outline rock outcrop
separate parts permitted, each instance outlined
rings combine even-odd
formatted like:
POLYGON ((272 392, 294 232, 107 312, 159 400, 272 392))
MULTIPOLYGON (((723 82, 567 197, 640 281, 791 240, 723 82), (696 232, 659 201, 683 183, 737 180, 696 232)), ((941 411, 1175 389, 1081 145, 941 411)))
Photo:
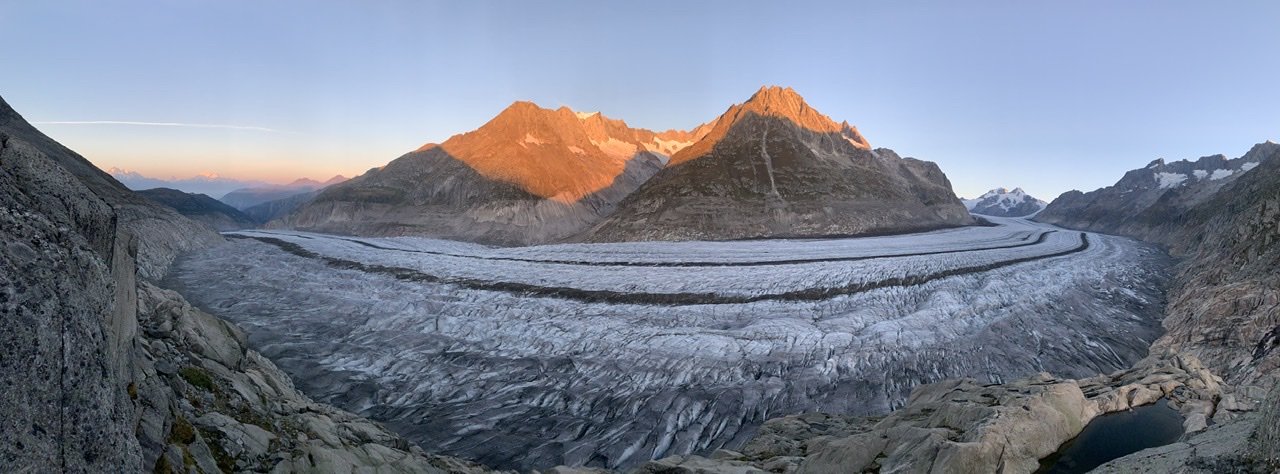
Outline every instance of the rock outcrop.
POLYGON ((7 472, 481 472, 482 468, 453 459, 428 455, 374 423, 299 395, 287 377, 259 354, 246 348, 242 330, 191 308, 179 296, 147 282, 164 275, 171 260, 182 251, 220 242, 218 235, 171 210, 134 194, 79 156, 36 131, 0 99, 0 281, 0 385, 0 464, 7 472))
POLYGON ((142 463, 158 472, 185 471, 193 466, 204 472, 348 472, 375 469, 380 472, 453 473, 488 472, 477 465, 450 458, 430 456, 378 424, 328 405, 316 403, 297 391, 288 377, 261 354, 248 348, 244 332, 236 326, 195 309, 174 292, 144 282, 138 287, 139 349, 129 393, 138 403, 136 431, 142 450, 142 463))
POLYGON ((167 188, 157 188, 137 192, 142 196, 173 209, 186 217, 202 224, 215 231, 229 231, 256 227, 257 223, 250 217, 230 206, 203 194, 194 194, 167 188))
POLYGON ((673 155, 665 168, 623 201, 618 210, 585 235, 588 241, 694 240, 841 235, 900 232, 966 225, 974 222, 952 190, 947 178, 935 163, 900 157, 890 149, 872 149, 866 139, 848 123, 837 123, 813 109, 791 88, 764 87, 743 104, 732 106, 714 122, 704 137, 673 155))
POLYGON ((882 417, 848 417, 817 413, 794 415, 771 420, 738 452, 719 450, 710 457, 682 456, 658 460, 641 467, 637 472, 782 472, 789 473, 916 472, 958 473, 981 472, 1019 473, 1036 471, 1041 461, 1083 430, 1094 417, 1167 399, 1183 413, 1188 431, 1202 431, 1206 420, 1224 423, 1248 414, 1253 405, 1222 387, 1221 381, 1190 356, 1163 355, 1145 358, 1131 369, 1082 380, 1057 379, 1047 374, 1001 384, 981 383, 971 379, 954 379, 917 387, 906 406, 882 417))

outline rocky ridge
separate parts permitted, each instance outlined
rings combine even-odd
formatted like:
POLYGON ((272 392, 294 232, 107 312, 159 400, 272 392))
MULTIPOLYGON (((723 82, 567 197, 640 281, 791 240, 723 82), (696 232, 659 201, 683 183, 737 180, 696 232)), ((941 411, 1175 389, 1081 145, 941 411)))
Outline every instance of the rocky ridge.
POLYGON ((427 455, 374 423, 303 397, 274 365, 245 346, 243 333, 233 325, 191 309, 180 296, 147 282, 161 277, 176 254, 221 241, 218 235, 164 207, 136 195, 76 154, 36 131, 0 99, 0 237, 0 310, 6 316, 0 320, 0 381, 6 388, 0 397, 0 465, 17 472, 61 471, 66 472, 483 472, 476 466, 449 458, 427 455))
POLYGON ((1195 161, 1184 160, 1167 163, 1162 159, 1156 159, 1143 168, 1129 171, 1114 185, 1089 192, 1071 191, 1062 194, 1036 216, 1036 220, 1070 228, 1123 235, 1156 242, 1165 240, 1160 233, 1172 227, 1184 227, 1184 218, 1191 209, 1210 198, 1227 185, 1257 166, 1261 160, 1280 150, 1280 145, 1271 142, 1254 145, 1247 153, 1236 159, 1229 159, 1222 155, 1205 156, 1195 161))

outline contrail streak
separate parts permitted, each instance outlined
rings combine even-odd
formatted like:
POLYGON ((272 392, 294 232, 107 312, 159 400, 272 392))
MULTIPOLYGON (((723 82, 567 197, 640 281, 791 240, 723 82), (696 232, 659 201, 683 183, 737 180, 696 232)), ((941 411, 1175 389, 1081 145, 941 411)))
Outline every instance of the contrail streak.
POLYGON ((32 122, 33 124, 42 125, 121 125, 144 126, 179 127, 190 128, 223 129, 268 132, 274 133, 280 131, 273 129, 264 127, 216 124, 199 124, 167 122, 114 121, 106 120, 99 121, 42 121, 32 122))

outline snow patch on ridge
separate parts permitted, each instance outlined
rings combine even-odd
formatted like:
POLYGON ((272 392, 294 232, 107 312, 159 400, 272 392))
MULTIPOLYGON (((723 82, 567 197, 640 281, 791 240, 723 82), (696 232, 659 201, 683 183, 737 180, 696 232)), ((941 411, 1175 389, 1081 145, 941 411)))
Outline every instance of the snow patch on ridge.
POLYGON ((1177 173, 1159 172, 1161 173, 1155 173, 1155 177, 1159 188, 1163 189, 1167 189, 1179 186, 1188 178, 1188 175, 1177 173))
POLYGON ((545 143, 544 141, 539 139, 535 137, 530 133, 526 133, 521 143, 521 146, 525 146, 525 144, 530 144, 541 145, 545 143))
POLYGON ((649 147, 650 151, 654 151, 662 153, 669 156, 693 144, 694 143, 691 141, 664 140, 656 137, 653 140, 653 145, 649 147))
POLYGON ((611 137, 605 141, 600 141, 592 140, 591 143, 597 147, 608 156, 623 160, 627 160, 634 156, 636 152, 636 145, 611 137))

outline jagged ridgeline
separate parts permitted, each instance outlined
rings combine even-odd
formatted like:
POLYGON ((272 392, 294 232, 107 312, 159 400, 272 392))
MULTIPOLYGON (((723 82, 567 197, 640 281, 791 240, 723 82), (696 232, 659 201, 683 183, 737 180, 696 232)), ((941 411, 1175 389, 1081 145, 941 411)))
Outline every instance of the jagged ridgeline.
POLYGON ((873 149, 856 128, 818 113, 790 88, 766 87, 715 119, 691 130, 655 132, 636 128, 597 113, 578 113, 564 107, 552 110, 517 101, 479 129, 430 144, 349 181, 329 187, 269 227, 365 235, 421 235, 496 244, 530 244, 565 241, 693 240, 890 233, 961 226, 973 223, 942 171, 934 163, 901 157, 889 149, 873 149))

